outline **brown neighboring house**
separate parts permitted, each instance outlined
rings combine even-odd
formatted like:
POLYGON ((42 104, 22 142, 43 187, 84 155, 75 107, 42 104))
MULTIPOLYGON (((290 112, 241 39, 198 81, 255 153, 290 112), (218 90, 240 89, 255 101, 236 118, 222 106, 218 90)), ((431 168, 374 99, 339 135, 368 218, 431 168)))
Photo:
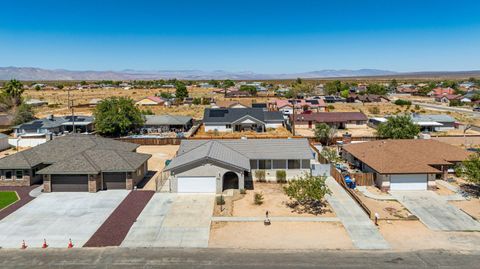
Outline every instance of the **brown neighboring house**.
POLYGON ((389 101, 391 100, 386 97, 381 95, 369 94, 362 94, 364 95, 359 94, 351 93, 349 97, 347 98, 347 102, 352 102, 359 101, 363 103, 378 102, 384 102, 382 103, 391 102, 389 101))
POLYGON ((315 124, 325 123, 332 127, 340 129, 359 127, 365 127, 368 120, 367 116, 361 112, 315 112, 308 114, 298 114, 292 115, 294 120, 296 128, 306 128, 311 129, 315 128, 315 124))
POLYGON ((448 174, 448 169, 454 168, 454 165, 466 159, 471 154, 467 151, 449 144, 444 143, 434 140, 426 139, 406 140, 381 140, 344 145, 342 151, 342 157, 355 167, 364 172, 374 173, 375 185, 384 191, 391 190, 418 190, 435 189, 436 185, 435 179, 442 177, 446 178, 448 174))

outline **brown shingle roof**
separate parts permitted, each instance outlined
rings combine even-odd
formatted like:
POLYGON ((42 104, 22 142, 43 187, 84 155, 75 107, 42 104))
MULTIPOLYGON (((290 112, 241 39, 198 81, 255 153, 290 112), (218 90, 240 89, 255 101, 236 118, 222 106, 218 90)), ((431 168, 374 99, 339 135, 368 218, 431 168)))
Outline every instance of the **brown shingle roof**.
POLYGON ((343 149, 381 174, 403 174, 426 173, 439 173, 442 172, 430 165, 449 165, 453 162, 457 162, 465 160, 470 153, 460 148, 434 140, 428 140, 418 139, 416 140, 380 140, 376 141, 345 145, 343 149))
POLYGON ((367 116, 361 112, 315 112, 317 113, 305 114, 294 114, 295 122, 301 122, 314 121, 320 123, 342 122, 355 121, 364 121, 368 120, 367 116))

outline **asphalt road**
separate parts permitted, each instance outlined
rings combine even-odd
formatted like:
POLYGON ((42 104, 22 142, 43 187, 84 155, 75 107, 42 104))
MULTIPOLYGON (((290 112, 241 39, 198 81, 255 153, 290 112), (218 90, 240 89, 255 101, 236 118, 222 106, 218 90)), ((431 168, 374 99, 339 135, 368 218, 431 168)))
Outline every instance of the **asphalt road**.
POLYGON ((441 105, 431 104, 420 102, 412 102, 413 105, 417 105, 428 108, 439 110, 454 112, 458 112, 468 114, 474 117, 480 117, 480 112, 476 112, 470 109, 461 108, 455 107, 450 107, 441 105))
POLYGON ((477 268, 480 258, 480 252, 417 251, 411 252, 369 251, 281 251, 206 249, 183 249, 139 248, 133 249, 115 248, 84 249, 10 250, 0 250, 0 268, 4 269, 11 268, 175 268, 179 269, 190 268, 340 268, 477 268))

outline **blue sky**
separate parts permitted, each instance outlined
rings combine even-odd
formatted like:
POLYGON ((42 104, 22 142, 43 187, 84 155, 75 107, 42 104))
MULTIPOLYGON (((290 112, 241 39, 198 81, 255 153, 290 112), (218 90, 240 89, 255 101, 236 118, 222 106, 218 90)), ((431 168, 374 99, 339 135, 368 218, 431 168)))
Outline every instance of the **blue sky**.
POLYGON ((187 69, 241 71, 251 71, 265 73, 300 72, 327 69, 350 69, 373 68, 397 71, 454 70, 480 70, 480 0, 459 0, 453 1, 435 0, 388 0, 273 1, 251 0, 195 1, 177 0, 173 1, 75 0, 56 0, 30 1, 2 1, 2 11, 0 17, 0 66, 27 66, 47 68, 62 68, 74 70, 183 70, 187 69))

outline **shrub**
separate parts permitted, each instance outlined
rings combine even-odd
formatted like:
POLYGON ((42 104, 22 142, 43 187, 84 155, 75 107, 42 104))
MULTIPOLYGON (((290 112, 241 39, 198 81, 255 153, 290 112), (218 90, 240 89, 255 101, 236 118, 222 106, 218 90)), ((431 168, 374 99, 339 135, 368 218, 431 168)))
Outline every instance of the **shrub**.
POLYGON ((256 170, 255 173, 255 177, 257 180, 257 181, 261 182, 265 182, 266 180, 265 175, 265 171, 263 170, 256 170))
POLYGON ((380 111, 379 107, 375 106, 370 108, 369 107, 369 112, 372 114, 376 114, 374 115, 380 114, 380 111))
POLYGON ((225 205, 225 201, 223 195, 221 196, 216 197, 216 204, 219 205, 225 205))
POLYGON ((415 106, 415 110, 420 110, 421 108, 417 103, 415 106))
POLYGON ((244 189, 240 189, 240 194, 246 194, 246 190, 244 189))
POLYGON ((332 105, 328 105, 327 107, 329 111, 332 110, 333 110, 336 108, 332 105))
POLYGON ((305 174, 291 181, 289 181, 288 185, 284 186, 283 189, 285 193, 292 201, 287 204, 298 212, 306 212, 311 213, 316 215, 322 213, 325 206, 324 200, 324 196, 331 193, 328 187, 325 182, 326 178, 325 176, 314 176, 310 174, 305 174))
POLYGON ((259 193, 255 192, 254 195, 254 204, 257 205, 262 205, 264 201, 264 198, 262 193, 259 193))
POLYGON ((276 179, 277 183, 282 183, 282 184, 287 182, 286 177, 286 171, 284 170, 277 170, 276 173, 276 179))
POLYGON ((408 105, 406 106, 411 106, 412 102, 411 104, 411 101, 400 99, 397 100, 393 103, 396 105, 403 106, 408 105))

